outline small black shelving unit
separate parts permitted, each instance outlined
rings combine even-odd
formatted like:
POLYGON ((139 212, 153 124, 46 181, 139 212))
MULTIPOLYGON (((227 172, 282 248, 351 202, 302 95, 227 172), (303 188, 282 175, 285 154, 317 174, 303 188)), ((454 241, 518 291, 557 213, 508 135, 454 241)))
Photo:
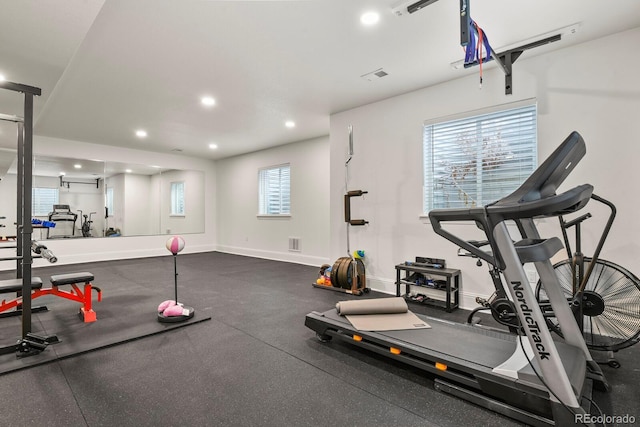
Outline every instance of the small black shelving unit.
POLYGON ((459 296, 461 280, 461 274, 460 270, 444 268, 439 268, 420 266, 413 263, 403 263, 395 266, 396 272, 396 296, 403 296, 406 301, 430 305, 445 309, 448 313, 459 307, 459 296), (409 296, 411 292, 411 286, 421 286, 429 289, 442 291, 445 295, 444 300, 431 298, 427 298, 421 301, 417 301, 409 296), (444 282, 444 287, 434 287, 422 285, 417 282, 409 279, 415 273, 420 274, 426 277, 432 278, 436 283, 440 283, 444 282), (406 286, 404 295, 400 294, 402 285, 406 286))

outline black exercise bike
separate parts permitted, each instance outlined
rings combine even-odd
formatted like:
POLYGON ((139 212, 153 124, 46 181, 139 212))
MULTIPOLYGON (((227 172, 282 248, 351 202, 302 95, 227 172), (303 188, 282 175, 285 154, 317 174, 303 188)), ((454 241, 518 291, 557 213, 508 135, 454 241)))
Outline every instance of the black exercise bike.
POLYGON ((78 210, 80 213, 81 218, 83 218, 83 221, 81 227, 82 236, 85 237, 92 237, 91 232, 91 224, 93 223, 92 219, 92 215, 97 213, 96 212, 92 212, 89 214, 83 214, 83 210, 78 210))
MULTIPOLYGON (((614 368, 620 367, 620 363, 613 357, 613 353, 637 343, 640 339, 640 280, 626 269, 612 262, 598 258, 605 242, 616 214, 616 208, 612 203, 594 194, 590 198, 607 206, 611 211, 592 257, 586 257, 582 252, 581 224, 592 216, 589 212, 568 222, 560 215, 559 219, 568 258, 555 264, 554 271, 581 330, 588 348, 592 350, 607 352, 607 358, 599 363, 605 363, 614 368), (575 227, 575 253, 572 252, 567 230, 575 227)), ((496 290, 489 299, 475 298, 481 306, 472 311, 466 322, 476 324, 480 320, 474 316, 478 311, 490 310, 493 318, 499 323, 508 327, 512 332, 516 332, 519 325, 515 309, 504 290, 500 270, 497 266, 489 264, 490 274, 496 290)), ((536 287, 536 297, 543 313, 549 329, 561 336, 562 332, 542 284, 539 280, 536 287)), ((472 241, 471 244, 479 248, 489 243, 484 241, 472 241)), ((478 257, 460 248, 457 255, 478 257)), ((481 266, 482 262, 478 260, 477 265, 481 266)))

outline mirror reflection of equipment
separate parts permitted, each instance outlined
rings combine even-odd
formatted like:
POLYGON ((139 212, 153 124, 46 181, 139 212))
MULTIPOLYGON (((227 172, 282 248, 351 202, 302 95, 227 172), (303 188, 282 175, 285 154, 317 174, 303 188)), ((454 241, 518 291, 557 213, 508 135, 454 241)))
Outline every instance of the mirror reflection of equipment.
MULTIPOLYGON (((166 239, 173 235, 182 235, 205 232, 205 171, 191 169, 187 170, 164 167, 154 167, 138 163, 125 163, 35 154, 33 164, 33 187, 48 190, 58 189, 59 201, 42 206, 42 210, 33 213, 33 217, 49 222, 48 214, 53 211, 53 204, 69 205, 71 212, 78 214, 80 209, 85 213, 98 212, 90 218, 90 238, 151 235, 164 235, 166 239), (181 217, 170 216, 169 203, 169 181, 185 181, 186 215, 181 217), (106 182, 116 175, 120 175, 121 182, 114 188, 106 182), (77 163, 83 164, 80 170, 72 166, 77 163), (111 190, 111 199, 104 195, 111 190)), ((16 222, 14 203, 17 174, 17 159, 16 150, 0 149, 0 196, 9 203, 0 213, 7 217, 6 228, 2 230, 4 235, 16 235, 15 231, 11 230, 16 222)), ((82 235, 83 216, 79 216, 73 229, 73 222, 61 222, 58 230, 49 230, 51 238, 89 237, 82 235)), ((47 229, 38 227, 35 239, 47 239, 47 229)), ((16 130, 6 128, 5 135, 9 135, 16 130)))
POLYGON ((161 303, 158 307, 158 321, 162 323, 175 323, 185 321, 193 317, 195 313, 195 311, 193 307, 183 305, 178 299, 178 289, 177 280, 178 276, 177 269, 177 254, 184 249, 185 242, 181 236, 173 236, 167 240, 166 245, 167 249, 172 253, 174 262, 174 300, 167 300, 161 303))
POLYGON ((74 237, 75 235, 76 223, 78 215, 72 212, 68 204, 54 204, 53 209, 48 215, 48 221, 55 224, 55 227, 47 228, 47 239, 57 237, 74 237), (51 232, 51 228, 55 228, 56 233, 55 234, 51 232), (63 225, 70 224, 66 227, 63 225))

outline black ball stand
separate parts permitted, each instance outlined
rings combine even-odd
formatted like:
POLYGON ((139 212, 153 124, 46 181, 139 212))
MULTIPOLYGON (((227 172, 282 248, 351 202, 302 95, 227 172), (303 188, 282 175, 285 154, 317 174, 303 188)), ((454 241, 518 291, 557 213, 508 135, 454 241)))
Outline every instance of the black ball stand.
MULTIPOLYGON (((183 311, 182 315, 174 316, 164 316, 162 312, 158 313, 158 321, 162 323, 176 323, 185 321, 193 317, 195 313, 194 308, 189 306, 182 306, 183 311)), ((178 304, 177 281, 178 276, 177 269, 177 253, 173 253, 174 261, 174 283, 175 297, 174 301, 178 304)))

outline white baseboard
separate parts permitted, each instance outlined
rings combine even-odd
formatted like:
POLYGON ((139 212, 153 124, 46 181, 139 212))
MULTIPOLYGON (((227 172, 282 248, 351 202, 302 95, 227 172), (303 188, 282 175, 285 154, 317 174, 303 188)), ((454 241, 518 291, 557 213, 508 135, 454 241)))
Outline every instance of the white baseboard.
MULTIPOLYGON (((168 255, 166 248, 162 247, 161 248, 108 251, 68 255, 60 254, 56 263, 52 264, 42 259, 33 259, 33 268, 52 266, 65 265, 80 264, 92 262, 108 261, 163 256, 168 255)), ((180 254, 210 252, 215 251, 215 245, 191 245, 180 254)), ((16 268, 15 261, 4 261, 0 263, 0 271, 13 270, 16 268)))
POLYGON ((297 252, 287 252, 269 251, 253 249, 249 248, 218 245, 216 251, 230 254, 254 257, 278 261, 288 262, 319 267, 323 264, 329 264, 329 258, 307 255, 297 252))

